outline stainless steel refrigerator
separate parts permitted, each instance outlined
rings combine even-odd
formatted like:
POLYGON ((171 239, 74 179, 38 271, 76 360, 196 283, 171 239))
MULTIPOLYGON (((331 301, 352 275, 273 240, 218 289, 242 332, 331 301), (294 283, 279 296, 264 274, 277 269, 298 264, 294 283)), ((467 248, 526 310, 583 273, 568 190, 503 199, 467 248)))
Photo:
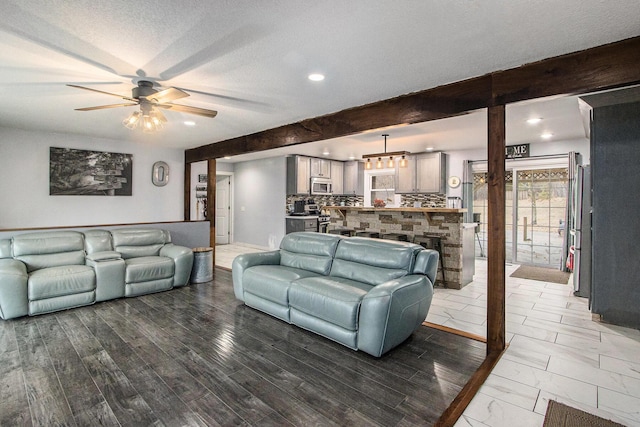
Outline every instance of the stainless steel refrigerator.
POLYGON ((573 277, 574 295, 589 298, 591 297, 591 211, 591 170, 589 165, 584 166, 578 165, 576 177, 575 205, 576 209, 575 228, 570 231, 573 237, 574 255, 573 277))

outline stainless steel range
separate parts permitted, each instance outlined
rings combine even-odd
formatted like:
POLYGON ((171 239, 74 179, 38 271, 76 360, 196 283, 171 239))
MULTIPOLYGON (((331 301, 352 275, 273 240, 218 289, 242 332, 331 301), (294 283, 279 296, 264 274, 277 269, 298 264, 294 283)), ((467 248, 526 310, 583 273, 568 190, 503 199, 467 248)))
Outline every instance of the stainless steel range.
POLYGON ((330 215, 321 213, 318 217, 318 232, 323 233, 328 233, 330 221, 330 215))

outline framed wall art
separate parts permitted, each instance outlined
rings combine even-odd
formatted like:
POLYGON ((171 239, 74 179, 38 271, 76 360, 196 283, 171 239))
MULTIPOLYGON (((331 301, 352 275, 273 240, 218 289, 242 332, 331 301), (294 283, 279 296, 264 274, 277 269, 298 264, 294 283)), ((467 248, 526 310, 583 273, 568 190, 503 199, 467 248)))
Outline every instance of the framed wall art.
POLYGON ((91 195, 114 196, 132 196, 132 166, 133 156, 129 154, 50 147, 50 195, 91 195))

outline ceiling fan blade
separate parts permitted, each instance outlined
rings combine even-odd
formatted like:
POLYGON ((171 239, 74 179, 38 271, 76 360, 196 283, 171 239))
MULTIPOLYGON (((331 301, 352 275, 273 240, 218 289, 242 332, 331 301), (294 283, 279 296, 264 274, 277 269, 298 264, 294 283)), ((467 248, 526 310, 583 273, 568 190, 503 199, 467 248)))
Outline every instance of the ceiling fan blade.
POLYGON ((136 102, 138 101, 136 99, 121 95, 103 91, 86 87, 77 85, 69 84, 67 84, 67 86, 95 92, 107 95, 118 97, 129 101, 136 102))
POLYGON ((120 104, 115 104, 99 106, 91 107, 78 108, 74 110, 81 111, 90 111, 94 110, 107 109, 121 107, 133 106, 137 106, 139 104, 133 103, 124 103, 120 104))
POLYGON ((156 106, 161 108, 192 114, 194 114, 206 117, 213 118, 217 115, 217 111, 194 107, 176 104, 156 104, 156 106))
POLYGON ((144 97, 151 102, 161 104, 186 97, 190 96, 189 94, 179 89, 172 87, 165 89, 144 97))

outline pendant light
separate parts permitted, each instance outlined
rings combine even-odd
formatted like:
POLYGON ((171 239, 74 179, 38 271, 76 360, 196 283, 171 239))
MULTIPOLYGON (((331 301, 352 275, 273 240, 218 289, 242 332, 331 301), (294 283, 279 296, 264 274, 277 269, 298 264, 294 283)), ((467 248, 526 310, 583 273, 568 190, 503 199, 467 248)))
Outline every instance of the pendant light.
POLYGON ((365 164, 365 169, 369 170, 373 169, 373 164, 371 161, 372 158, 377 158, 375 165, 376 169, 390 168, 394 168, 395 166, 394 156, 401 156, 401 158, 397 165, 402 168, 407 167, 408 163, 405 156, 411 154, 406 151, 401 151, 391 152, 387 153, 386 147, 387 143, 387 138, 390 134, 381 134, 384 138, 384 153, 376 153, 363 155, 362 158, 367 160, 365 164), (388 156, 388 160, 383 161, 383 158, 387 158, 388 156))

